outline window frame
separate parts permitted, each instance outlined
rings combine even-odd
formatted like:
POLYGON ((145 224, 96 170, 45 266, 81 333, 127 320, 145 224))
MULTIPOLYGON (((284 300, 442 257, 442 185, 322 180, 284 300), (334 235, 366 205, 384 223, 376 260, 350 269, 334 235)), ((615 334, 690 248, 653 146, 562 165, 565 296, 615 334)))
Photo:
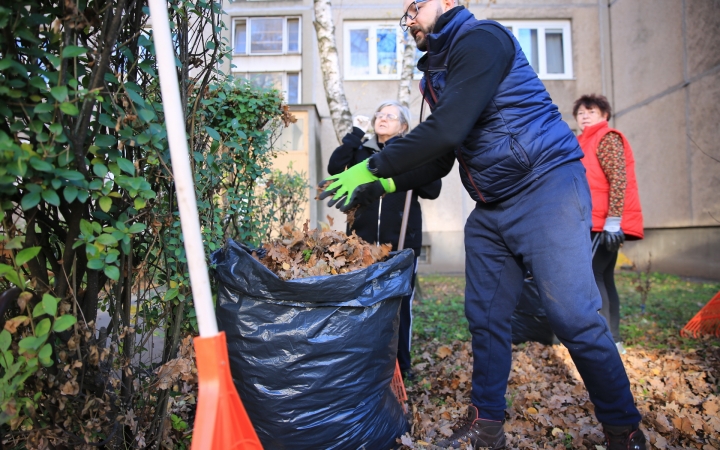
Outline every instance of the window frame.
POLYGON ((362 21, 348 20, 343 22, 343 78, 346 80, 399 80, 401 76, 402 64, 402 58, 404 46, 402 40, 403 32, 398 26, 396 21, 380 20, 364 20, 362 21), (368 35, 371 42, 369 49, 369 61, 371 74, 365 75, 359 75, 351 74, 351 49, 350 30, 364 29, 369 31, 368 35), (387 29, 391 29, 395 31, 396 41, 396 74, 379 74, 377 66, 377 28, 387 29))
POLYGON ((232 18, 231 38, 232 50, 232 56, 267 56, 290 55, 302 55, 302 16, 238 16, 232 18), (251 40, 251 28, 250 21, 260 19, 277 19, 279 18, 283 19, 282 36, 282 50, 279 52, 251 52, 252 43, 251 40), (235 46, 236 23, 240 21, 244 21, 246 25, 246 48, 244 53, 237 53, 235 46), (298 50, 290 52, 288 49, 289 38, 288 33, 288 19, 294 20, 298 20, 298 50))
POLYGON ((282 78, 282 87, 281 91, 283 95, 285 102, 291 105, 297 105, 302 104, 302 71, 279 71, 274 71, 255 72, 239 71, 233 71, 232 74, 236 77, 250 80, 250 75, 255 74, 271 74, 280 73, 282 78), (297 75, 298 79, 297 88, 297 93, 298 103, 288 103, 289 99, 289 93, 288 88, 289 86, 288 75, 297 75))
POLYGON ((519 37, 518 30, 522 28, 527 29, 535 29, 538 33, 538 68, 537 75, 542 80, 570 80, 574 79, 572 36, 571 20, 567 19, 547 20, 514 20, 496 20, 504 26, 512 28, 511 32, 519 42, 519 37), (547 29, 562 29, 563 57, 564 73, 560 74, 547 72, 547 49, 545 39, 547 29))

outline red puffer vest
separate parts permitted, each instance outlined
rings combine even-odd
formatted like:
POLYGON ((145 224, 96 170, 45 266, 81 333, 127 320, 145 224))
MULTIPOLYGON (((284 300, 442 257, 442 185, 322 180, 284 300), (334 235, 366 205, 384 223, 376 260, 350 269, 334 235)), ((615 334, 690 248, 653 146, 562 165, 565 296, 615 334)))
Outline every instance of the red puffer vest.
POLYGON ((643 220, 634 167, 634 159, 631 147, 624 135, 618 131, 609 127, 607 121, 603 121, 597 124, 585 127, 578 139, 585 156, 581 161, 586 168, 592 199, 592 220, 593 224, 592 231, 598 232, 602 231, 609 208, 609 195, 610 185, 602 169, 597 156, 597 149, 603 137, 610 132, 618 133, 622 139, 625 156, 627 187, 626 185, 623 213, 621 223, 621 228, 628 240, 642 239, 644 235, 643 230, 643 220))

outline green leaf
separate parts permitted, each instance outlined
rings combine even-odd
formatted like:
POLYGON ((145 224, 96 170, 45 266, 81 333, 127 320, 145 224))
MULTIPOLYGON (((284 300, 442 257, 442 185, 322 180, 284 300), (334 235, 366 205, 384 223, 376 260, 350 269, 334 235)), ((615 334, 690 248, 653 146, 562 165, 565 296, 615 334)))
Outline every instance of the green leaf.
POLYGON ((217 141, 221 141, 222 140, 220 134, 214 129, 208 126, 206 126, 205 129, 209 136, 213 139, 217 141))
POLYGON ((108 213, 112 205, 112 200, 110 197, 104 196, 99 199, 99 203, 101 210, 108 213))
POLYGON ((104 267, 104 271, 105 275, 109 277, 111 279, 116 281, 119 279, 120 273, 119 269, 115 266, 109 265, 104 267))
POLYGON ((69 185, 71 186, 66 186, 63 191, 63 195, 65 199, 68 203, 71 203, 77 198, 78 194, 78 190, 75 186, 69 185))
POLYGON ((30 192, 32 193, 25 194, 22 199, 21 203, 23 210, 27 211, 32 208, 38 205, 41 200, 41 196, 40 192, 30 192))
POLYGON ((135 168, 132 162, 129 160, 121 157, 117 159, 117 163, 121 170, 131 175, 135 175, 135 168))
POLYGON ((45 172, 49 172, 53 170, 53 165, 45 161, 35 157, 34 157, 29 160, 30 164, 35 170, 45 172))
POLYGON ((18 253, 15 259, 17 266, 21 266, 37 256, 42 247, 38 246, 36 247, 30 247, 23 250, 18 253))
POLYGON ((167 301, 171 300, 177 297, 179 293, 179 288, 175 287, 176 288, 171 288, 167 290, 164 300, 167 301))
POLYGON ((12 340, 11 334, 6 330, 4 328, 0 333, 0 352, 4 352, 7 351, 11 344, 12 340))
POLYGON ((134 201, 134 205, 135 209, 139 210, 143 209, 146 205, 146 201, 144 199, 140 198, 135 198, 134 201))
POLYGON ((33 318, 36 318, 45 314, 44 306, 42 302, 39 302, 34 308, 32 314, 33 318))
POLYGON ((56 319, 53 325, 53 331, 57 332, 61 332, 66 330, 75 324, 77 321, 76 317, 70 314, 66 314, 56 319))
POLYGON ((82 233, 85 237, 89 237, 94 235, 92 224, 88 221, 84 219, 81 219, 80 225, 80 229, 82 233))
POLYGON ((131 234, 135 234, 140 232, 146 229, 146 225, 143 223, 135 223, 130 227, 128 232, 131 234))
POLYGON ((50 315, 54 317, 57 312, 57 306, 59 299, 47 293, 43 295, 42 302, 45 312, 50 315))
POLYGON ((12 283, 18 287, 23 288, 25 287, 25 281, 23 277, 13 270, 10 270, 4 274, 5 278, 12 283))
POLYGON ((88 49, 79 46, 69 45, 62 50, 62 58, 73 58, 79 56, 88 52, 88 49))
POLYGON ((34 112, 35 114, 39 114, 51 112, 54 110, 54 105, 50 103, 38 103, 34 108, 34 112))
POLYGON ((21 340, 20 340, 18 344, 20 352, 33 352, 44 343, 44 339, 39 338, 34 336, 29 336, 21 340))
POLYGON ((98 270, 102 269, 105 265, 104 261, 101 259, 90 259, 87 264, 87 268, 94 270, 98 270))
POLYGON ((42 191, 42 198, 48 203, 55 206, 59 206, 60 204, 60 199, 56 191, 51 189, 47 189, 42 191))
POLYGON ((49 318, 45 318, 38 323, 35 328, 35 335, 39 337, 45 335, 50 331, 51 327, 51 323, 49 318))
POLYGON ((59 169, 55 169, 55 173, 57 177, 65 179, 72 181, 79 181, 84 180, 83 174, 75 170, 59 169))
POLYGON ((113 246, 117 244, 117 239, 110 234, 105 233, 101 235, 97 238, 97 242, 104 245, 109 246, 113 246))
POLYGON ((98 135, 95 140, 95 144, 99 147, 110 147, 116 144, 117 140, 118 139, 114 136, 110 135, 98 135))
POLYGON ((68 98, 68 91, 67 86, 56 86, 50 89, 50 91, 51 95, 59 102, 65 102, 68 98))
POLYGON ((50 344, 46 342, 39 351, 38 355, 40 362, 44 367, 49 367, 53 365, 53 362, 51 358, 52 354, 52 348, 50 344))
POLYGON ((79 112, 78 108, 73 104, 68 102, 64 102, 60 104, 60 110, 64 113, 72 116, 76 116, 79 112))
POLYGON ((107 165, 100 163, 93 165, 93 171, 98 177, 103 178, 107 175, 108 171, 107 165))

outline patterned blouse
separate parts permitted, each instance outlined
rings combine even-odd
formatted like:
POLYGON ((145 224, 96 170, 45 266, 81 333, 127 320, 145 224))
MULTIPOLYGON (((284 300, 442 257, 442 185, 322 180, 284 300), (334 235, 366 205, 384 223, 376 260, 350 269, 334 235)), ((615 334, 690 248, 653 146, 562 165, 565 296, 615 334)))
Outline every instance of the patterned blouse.
POLYGON ((625 192, 627 184, 625 155, 622 139, 618 133, 610 132, 604 136, 599 145, 597 151, 597 156, 601 167, 609 183, 610 188, 609 195, 609 204, 608 217, 622 217, 624 205, 625 192))

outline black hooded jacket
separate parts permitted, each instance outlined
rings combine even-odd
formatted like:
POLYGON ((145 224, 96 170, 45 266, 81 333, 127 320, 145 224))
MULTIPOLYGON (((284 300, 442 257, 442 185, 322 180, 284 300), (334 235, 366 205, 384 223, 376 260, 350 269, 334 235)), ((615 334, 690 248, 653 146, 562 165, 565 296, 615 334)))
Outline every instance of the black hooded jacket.
MULTIPOLYGON (((397 191, 386 195, 356 213, 352 228, 347 229, 348 233, 355 231, 358 236, 371 243, 391 243, 394 251, 398 248, 398 244, 406 195, 406 191, 397 191)), ((335 175, 381 151, 383 145, 378 143, 376 137, 363 141, 364 132, 355 126, 352 132, 347 134, 342 141, 342 145, 337 148, 330 157, 328 164, 328 171, 330 175, 335 175)), ((442 184, 440 178, 426 185, 417 187, 413 190, 404 248, 413 248, 418 255, 422 242, 422 219, 421 208, 417 198, 435 199, 439 196, 442 184)), ((402 137, 394 137, 385 142, 386 145, 402 137)))

